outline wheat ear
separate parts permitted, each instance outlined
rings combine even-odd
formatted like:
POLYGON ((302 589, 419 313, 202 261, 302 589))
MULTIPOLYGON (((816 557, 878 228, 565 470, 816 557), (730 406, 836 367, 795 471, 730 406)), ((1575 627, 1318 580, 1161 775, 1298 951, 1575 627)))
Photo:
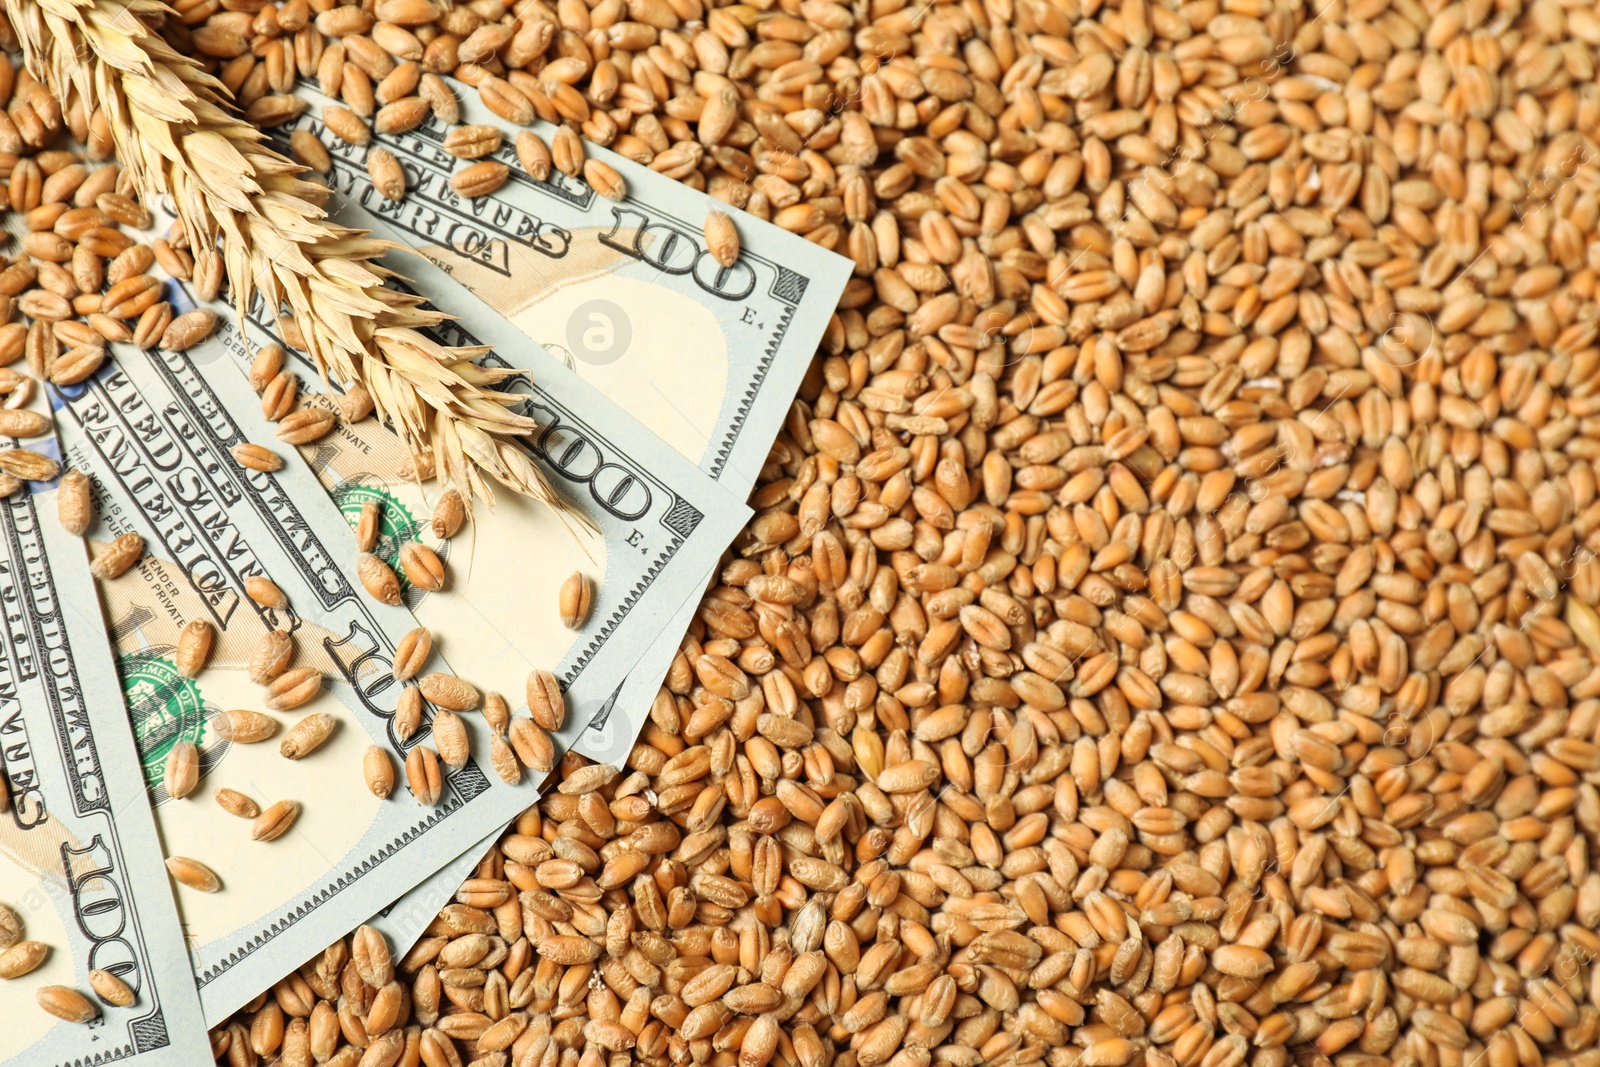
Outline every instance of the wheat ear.
POLYGON ((197 272, 209 250, 217 248, 241 319, 258 293, 273 312, 287 306, 320 373, 342 385, 361 384, 372 396, 376 413, 399 432, 422 472, 429 468, 466 499, 493 500, 490 480, 561 510, 565 507, 517 439, 535 430, 533 421, 506 409, 518 398, 493 387, 508 375, 469 363, 481 350, 443 347, 416 331, 447 317, 416 306, 419 302, 382 285, 389 273, 373 261, 396 246, 329 222, 323 207, 328 190, 300 178, 303 169, 264 145, 261 133, 230 110, 227 89, 167 43, 152 27, 175 13, 161 0, 2 0, 30 69, 65 105, 75 96, 106 113, 119 159, 144 197, 168 197, 196 252, 197 272))

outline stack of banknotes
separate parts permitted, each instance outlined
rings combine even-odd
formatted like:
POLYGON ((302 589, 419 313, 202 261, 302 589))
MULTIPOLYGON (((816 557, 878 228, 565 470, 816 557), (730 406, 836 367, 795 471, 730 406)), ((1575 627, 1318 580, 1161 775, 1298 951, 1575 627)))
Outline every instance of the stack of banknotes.
MULTIPOLYGON (((59 529, 52 482, 0 501, 0 763, 10 799, 0 814, 0 951, 22 939, 50 946, 45 964, 0 986, 0 1064, 210 1063, 206 1030, 362 922, 376 925, 402 953, 448 901, 509 821, 539 798, 539 779, 508 785, 489 765, 489 725, 468 713, 471 759, 446 775, 439 803, 425 807, 401 787, 385 800, 368 791, 359 768, 374 744, 401 766, 410 747, 428 742, 428 725, 403 741, 393 722, 401 689, 391 669, 399 639, 420 624, 436 641, 430 670, 451 672, 519 707, 531 669, 553 672, 569 709, 556 746, 622 768, 706 587, 751 511, 745 503, 849 276, 849 262, 768 224, 737 215, 742 251, 732 267, 721 267, 705 248, 704 217, 724 204, 601 149, 591 149, 628 180, 628 198, 615 202, 558 173, 539 183, 519 171, 493 195, 468 202, 451 191, 442 128, 373 139, 407 166, 410 194, 395 205, 370 188, 363 147, 335 146, 330 210, 339 221, 395 241, 397 282, 455 318, 432 331, 443 344, 485 346, 483 364, 525 371, 511 384, 541 428, 528 443, 551 483, 585 522, 502 491, 462 534, 441 542, 428 523, 439 488, 407 477, 399 440, 375 420, 343 423, 271 474, 243 468, 229 452, 243 442, 279 444, 246 375, 255 351, 282 339, 275 314, 214 306, 225 324, 206 342, 182 353, 114 346, 114 360, 86 383, 42 392, 31 403, 54 416, 55 441, 27 443, 93 478, 97 514, 85 543, 59 529), (230 744, 211 721, 227 709, 260 709, 261 689, 247 677, 250 651, 272 629, 290 631, 301 663, 320 669, 328 683, 287 720, 325 711, 338 727, 312 759, 283 760, 276 745, 230 744), (450 579, 440 593, 406 587, 401 607, 379 604, 357 581, 352 526, 369 501, 381 506, 380 556, 420 539, 446 560, 450 579), (91 1024, 67 1023, 33 1007, 38 990, 55 985, 88 993, 90 971, 110 971, 135 993, 131 1006, 100 1004, 91 1024), (293 799, 301 812, 288 834, 260 843, 212 795, 226 786, 265 804, 293 799), (122 576, 95 584, 88 560, 128 531, 145 539, 145 558, 122 576), (162 784, 167 752, 183 741, 198 745, 202 780, 193 795, 173 801, 162 784), (184 677, 174 659, 181 629, 196 618, 215 628, 214 653, 199 677, 184 677), (565 629, 555 608, 559 585, 577 569, 593 579, 594 604, 581 631, 565 629), (168 879, 164 856, 199 857, 220 879, 222 891, 202 894, 168 879), (247 578, 265 575, 285 592, 287 608, 265 609, 245 593, 247 578)), ((285 344, 307 404, 335 403, 313 365, 285 344)), ((194 300, 171 285, 179 311, 194 300)))

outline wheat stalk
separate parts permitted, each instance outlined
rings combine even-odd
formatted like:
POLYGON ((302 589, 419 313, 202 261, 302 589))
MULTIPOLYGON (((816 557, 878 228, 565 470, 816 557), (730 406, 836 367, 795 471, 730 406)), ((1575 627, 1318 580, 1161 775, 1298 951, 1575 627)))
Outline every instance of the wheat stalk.
POLYGON ((177 17, 163 0, 4 0, 4 8, 19 39, 28 67, 65 105, 75 96, 106 114, 119 158, 144 197, 168 196, 196 252, 219 247, 234 302, 242 319, 257 293, 274 313, 287 305, 320 372, 342 385, 361 384, 371 393, 377 415, 397 430, 422 471, 430 465, 444 483, 469 499, 493 500, 490 479, 560 510, 566 509, 517 439, 534 431, 535 422, 506 409, 519 398, 493 387, 511 374, 470 364, 483 350, 443 347, 416 331, 446 318, 382 284, 391 274, 373 261, 397 246, 327 221, 324 187, 300 179, 302 168, 264 145, 259 131, 230 111, 228 90, 151 29, 167 17, 177 17))

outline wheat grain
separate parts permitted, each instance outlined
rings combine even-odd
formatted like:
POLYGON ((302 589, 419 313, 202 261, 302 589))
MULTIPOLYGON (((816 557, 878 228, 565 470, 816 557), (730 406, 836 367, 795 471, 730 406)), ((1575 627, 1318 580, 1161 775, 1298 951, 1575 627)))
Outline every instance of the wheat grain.
POLYGON ((260 809, 254 800, 231 788, 224 787, 217 790, 215 797, 217 804, 229 813, 237 817, 252 820, 260 815, 260 809))
POLYGON ((27 974, 38 968, 50 954, 49 946, 35 941, 19 940, 0 952, 0 978, 13 979, 27 974))
POLYGON ((51 430, 50 418, 42 413, 26 409, 0 409, 0 435, 15 438, 21 438, 39 436, 51 430))
POLYGON ((422 697, 438 707, 455 712, 476 710, 481 704, 481 694, 474 686, 457 676, 440 672, 433 672, 419 678, 418 686, 422 697))
MULTIPOLYGON (((383 560, 365 549, 357 558, 356 573, 369 595, 383 604, 396 605, 401 603, 399 581, 392 568, 383 560)), ((368 532, 358 527, 358 539, 363 539, 368 532)))
POLYGON ((346 423, 357 423, 374 413, 374 402, 370 392, 358 382, 347 383, 343 392, 334 397, 334 401, 346 423))
POLYGON ((484 719, 494 733, 503 735, 509 726, 510 718, 510 711, 509 704, 501 694, 495 692, 491 692, 484 695, 482 710, 484 719))
POLYGON ((507 740, 521 763, 530 770, 541 774, 549 771, 554 766, 555 750, 548 733, 531 719, 516 717, 511 719, 507 731, 507 740))
POLYGON ((704 232, 707 248, 718 263, 725 267, 731 267, 737 261, 740 250, 740 244, 738 232, 730 216, 724 212, 714 210, 707 213, 704 224, 704 232))
POLYGON ((464 521, 466 513, 464 503, 459 495, 452 490, 441 495, 435 506, 430 522, 430 527, 435 537, 445 541, 454 536, 460 529, 464 521))
POLYGON ((491 155, 498 151, 503 141, 503 134, 497 127, 486 125, 469 125, 456 127, 448 131, 441 145, 445 152, 459 159, 476 160, 491 155))
POLYGON ((262 713, 244 709, 236 709, 213 716, 210 721, 210 726, 222 740, 244 745, 257 744, 278 732, 278 720, 262 713))
POLYGON ((310 408, 293 412, 284 416, 279 422, 276 434, 279 439, 296 446, 310 443, 323 437, 332 430, 337 420, 335 413, 325 408, 310 408))
POLYGON ((270 421, 280 421, 292 412, 298 399, 298 381, 291 372, 279 371, 267 384, 261 392, 261 408, 263 416, 270 421))
POLYGON ((23 938, 24 929, 20 918, 14 910, 4 904, 0 904, 0 952, 9 948, 23 938))
POLYGON ((170 797, 175 800, 183 799, 194 791, 199 782, 199 751, 193 742, 180 741, 173 744, 165 761, 163 785, 170 797))
POLYGON ((460 195, 469 199, 485 196, 494 192, 502 186, 509 175, 509 169, 505 164, 490 160, 481 160, 457 171, 451 176, 450 183, 453 190, 460 195))
POLYGON ((385 135, 393 135, 408 132, 421 125, 428 117, 430 113, 429 103, 417 95, 400 99, 384 105, 378 110, 374 120, 374 128, 377 133, 385 135))
POLYGON ((172 877, 181 884, 198 892, 213 893, 220 891, 221 887, 220 880, 212 870, 198 861, 183 857, 169 857, 166 861, 167 868, 172 877))
POLYGON ((430 807, 437 804, 441 796, 442 784, 437 755, 428 746, 418 745, 409 752, 406 761, 406 775, 409 788, 419 803, 430 807))
POLYGON ((296 760, 303 758, 316 750, 331 736, 338 722, 326 712, 315 712, 307 715, 288 730, 280 744, 280 753, 285 759, 296 760))
POLYGON ((265 702, 268 708, 275 711, 293 710, 310 701, 321 691, 322 674, 313 667, 303 666, 288 670, 271 682, 266 691, 265 702))
POLYGON ((380 505, 375 501, 370 500, 363 503, 355 529, 355 534, 358 550, 363 553, 371 553, 375 547, 381 530, 381 516, 380 505))
POLYGON ((280 470, 284 464, 281 457, 262 446, 247 442, 243 442, 232 447, 230 451, 234 459, 242 466, 263 473, 271 473, 280 470))
MULTIPOLYGON (((28 449, 18 448, 0 449, 0 470, 17 479, 32 481, 48 481, 55 478, 59 468, 58 462, 50 457, 28 449)), ((14 399, 18 395, 14 393, 10 399, 14 399)))
POLYGON ((371 139, 371 130, 361 118, 349 109, 341 106, 333 105, 324 108, 321 116, 325 128, 348 144, 360 147, 369 144, 371 139))
POLYGON ((385 198, 397 201, 404 199, 406 192, 406 178, 403 167, 393 153, 383 148, 372 148, 367 155, 367 168, 374 187, 385 198))
POLYGON ((549 148, 533 131, 519 131, 515 141, 515 149, 519 162, 530 177, 537 181, 543 181, 548 177, 553 165, 549 148))
POLYGON ((219 320, 215 312, 203 308, 190 311, 174 317, 163 332, 159 344, 161 348, 177 352, 186 351, 205 340, 215 331, 219 320))
POLYGON ((393 720, 397 736, 402 741, 408 740, 421 727, 422 705, 422 696, 419 688, 415 686, 407 686, 402 689, 397 701, 395 714, 393 720))
POLYGON ((564 723, 567 711, 563 692, 558 681, 550 671, 537 668, 529 673, 525 686, 527 706, 533 719, 542 729, 552 732, 559 731, 564 723))
POLYGON ((584 169, 586 155, 581 139, 571 127, 563 125, 557 128, 550 145, 552 164, 556 169, 571 178, 577 178, 584 169))
POLYGON ((441 708, 435 713, 432 723, 432 737, 440 760, 453 770, 459 770, 465 767, 470 757, 469 741, 465 726, 460 716, 448 708, 441 708))
POLYGON ((585 161, 582 172, 585 181, 601 196, 614 201, 622 201, 626 196, 626 185, 618 172, 609 164, 597 159, 590 159, 585 161))
POLYGON ((265 575, 247 575, 244 581, 244 590, 251 599, 264 608, 281 611, 288 608, 287 596, 278 585, 265 575))
POLYGON ((38 1005, 49 1014, 69 1022, 78 1023, 87 1023, 97 1018, 100 1013, 91 1001, 75 990, 65 986, 47 985, 39 988, 35 994, 38 1005))
POLYGON ((135 995, 132 989, 118 976, 107 970, 98 968, 90 970, 87 977, 90 986, 97 996, 106 1004, 117 1007, 129 1007, 135 1002, 135 995))
POLYGON ((434 592, 443 589, 445 577, 443 562, 433 550, 420 542, 407 542, 400 549, 400 562, 407 579, 413 586, 426 591, 434 592))
POLYGON ((581 629, 589 614, 592 603, 592 590, 587 577, 580 572, 575 572, 563 582, 558 592, 558 611, 564 625, 569 629, 581 629))
POLYGON ((283 371, 285 355, 283 348, 276 344, 268 344, 259 348, 253 357, 249 371, 250 384, 257 393, 262 393, 278 376, 283 371))
POLYGON ((284 800, 274 803, 264 810, 253 822, 251 832, 252 840, 260 842, 270 842, 285 834, 294 824, 300 814, 300 806, 296 801, 284 800))
POLYGON ((317 173, 325 175, 332 170, 332 158, 324 145, 309 131, 298 129, 291 133, 290 142, 291 153, 298 163, 317 173))
POLYGON ((133 330, 132 343, 143 351, 156 347, 172 320, 171 306, 164 301, 153 304, 137 317, 137 321, 133 330))
POLYGON ((216 633, 209 622, 203 619, 191 619, 180 632, 175 655, 175 666, 180 674, 191 679, 197 677, 204 668, 210 657, 216 633))
POLYGON ((95 577, 103 581, 112 580, 120 576, 133 566, 143 554, 144 548, 143 537, 132 531, 119 535, 91 564, 91 571, 95 577))
POLYGON ((490 744, 490 762, 499 777, 508 784, 515 785, 520 782, 522 775, 522 766, 515 752, 501 733, 497 732, 491 735, 490 744))
POLYGON ((392 674, 396 681, 407 682, 416 676, 431 654, 432 648, 432 638, 430 632, 424 627, 418 627, 403 635, 396 648, 392 670, 392 674))
POLYGON ((395 775, 393 763, 388 752, 379 746, 373 745, 368 748, 363 759, 363 774, 367 787, 372 794, 380 799, 386 799, 392 791, 395 783, 395 775))
POLYGON ((254 647, 247 662, 247 675, 254 684, 268 685, 285 672, 292 663, 294 654, 294 640, 291 634, 284 630, 273 630, 263 635, 254 647))

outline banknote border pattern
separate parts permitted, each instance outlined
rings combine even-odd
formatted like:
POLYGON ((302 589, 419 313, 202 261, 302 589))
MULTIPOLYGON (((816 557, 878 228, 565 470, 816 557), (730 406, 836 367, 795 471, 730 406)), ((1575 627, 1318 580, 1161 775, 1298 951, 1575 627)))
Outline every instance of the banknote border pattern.
MULTIPOLYGON (((798 298, 788 306, 759 365, 759 372, 741 399, 738 410, 716 452, 708 474, 715 479, 720 480, 746 427, 751 412, 760 396, 768 374, 786 338, 799 304, 798 298)), ((783 283, 786 274, 796 274, 787 268, 779 267, 779 276, 773 280, 772 289, 783 283)), ((802 296, 808 281, 804 276, 794 275, 800 278, 800 292, 802 296)))

